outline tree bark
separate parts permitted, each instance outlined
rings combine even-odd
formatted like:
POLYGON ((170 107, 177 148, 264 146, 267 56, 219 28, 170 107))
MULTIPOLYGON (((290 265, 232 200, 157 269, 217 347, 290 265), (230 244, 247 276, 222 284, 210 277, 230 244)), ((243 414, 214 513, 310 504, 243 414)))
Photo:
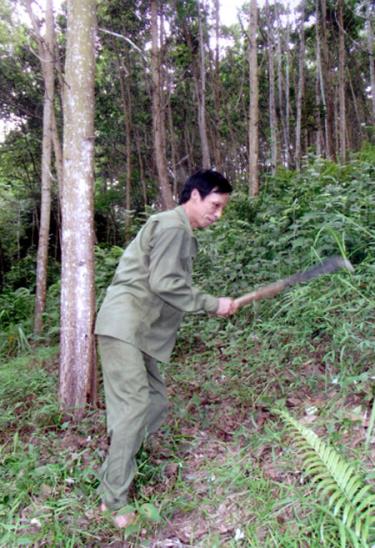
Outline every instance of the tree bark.
MULTIPOLYGON (((40 33, 40 25, 32 9, 31 0, 24 0, 31 21, 38 46, 38 52, 41 63, 45 89, 44 99, 43 122, 42 165, 41 192, 41 207, 38 249, 37 255, 36 296, 34 316, 34 333, 39 335, 43 326, 43 315, 45 308, 47 285, 48 261, 48 249, 51 209, 52 179, 51 150, 53 145, 59 196, 61 191, 63 177, 62 156, 62 149, 57 127, 54 104, 55 91, 54 72, 59 65, 55 52, 56 43, 52 0, 46 2, 46 33, 43 39, 40 33)), ((58 76, 62 75, 59 69, 58 76)))
POLYGON ((177 165, 176 152, 176 139, 174 126, 173 119, 173 115, 171 103, 172 90, 173 84, 169 76, 167 83, 168 95, 167 111, 167 115, 169 134, 170 147, 171 165, 171 169, 173 181, 173 195, 174 199, 177 199, 178 195, 177 165))
POLYGON ((327 158, 331 160, 335 160, 334 133, 334 104, 333 89, 328 44, 327 15, 326 0, 320 0, 320 7, 318 15, 318 19, 320 22, 317 32, 321 31, 321 66, 322 64, 321 79, 322 87, 324 90, 324 103, 325 109, 324 113, 325 129, 325 145, 327 158))
POLYGON ((199 36, 199 76, 196 80, 196 85, 198 104, 198 123, 201 143, 202 157, 202 167, 208 170, 211 166, 211 162, 207 130, 206 115, 206 78, 205 55, 205 51, 203 27, 201 8, 201 2, 198 0, 198 14, 199 36))
POLYGON ((369 58, 370 84, 371 82, 372 107, 372 118, 374 124, 375 122, 375 70, 374 57, 373 34, 372 21, 373 19, 372 14, 371 1, 367 0, 366 5, 366 24, 367 38, 369 58))
POLYGON ((131 136, 132 120, 132 114, 131 95, 129 87, 129 75, 124 64, 123 59, 121 59, 119 54, 117 51, 117 56, 119 76, 121 100, 124 118, 125 147, 126 163, 125 199, 125 240, 129 238, 131 223, 131 186, 132 164, 131 136))
POLYGON ((139 133, 136 128, 136 137, 135 135, 136 142, 137 152, 139 171, 140 176, 139 174, 141 184, 144 207, 146 210, 147 202, 147 189, 145 180, 144 167, 142 155, 141 144, 141 137, 139 133))
POLYGON ((298 62, 298 89, 297 93, 296 116, 296 129, 295 152, 295 159, 296 169, 300 171, 301 165, 301 140, 302 118, 302 104, 304 92, 304 65, 305 49, 304 26, 304 0, 301 4, 301 18, 299 31, 300 43, 298 62))
POLYGON ((274 54, 273 19, 270 12, 268 0, 266 0, 267 26, 268 59, 269 94, 269 119, 270 133, 271 155, 271 170, 272 174, 275 174, 277 163, 278 165, 278 128, 276 111, 275 90, 275 77, 274 54))
POLYGON ((36 285, 34 315, 34 332, 37 336, 42 331, 43 323, 43 314, 45 310, 47 286, 48 258, 51 205, 51 170, 52 148, 52 134, 54 90, 54 62, 53 49, 54 45, 53 34, 54 21, 52 0, 46 0, 45 17, 45 38, 41 37, 38 23, 32 11, 31 0, 27 0, 26 5, 34 30, 38 46, 38 51, 42 68, 44 84, 43 123, 41 182, 41 197, 39 233, 37 254, 36 285))
MULTIPOLYGON (((316 121, 316 154, 319 158, 322 154, 323 142, 322 119, 321 114, 323 105, 325 105, 324 96, 324 90, 322 82, 321 52, 319 26, 317 23, 316 28, 315 44, 316 42, 316 64, 315 87, 315 99, 316 121)), ((318 0, 316 0, 316 17, 318 21, 319 6, 318 0)))
POLYGON ((220 5, 219 0, 214 0, 215 26, 215 41, 214 68, 213 88, 215 108, 214 118, 215 120, 215 127, 214 131, 215 137, 215 144, 213 153, 215 160, 215 166, 218 171, 221 172, 223 168, 222 162, 221 145, 221 137, 220 133, 221 121, 221 95, 220 62, 220 54, 219 50, 220 38, 220 5))
POLYGON ((157 0, 151 0, 151 21, 152 43, 152 107, 153 131, 155 158, 159 182, 159 186, 161 202, 164 209, 169 209, 175 206, 168 178, 166 157, 165 128, 165 111, 162 99, 161 78, 161 67, 160 58, 159 35, 158 12, 158 4, 157 0))
POLYGON ((251 0, 250 5, 249 40, 249 74, 250 94, 249 117, 249 130, 248 134, 249 142, 249 194, 253 197, 257 195, 259 191, 258 158, 259 156, 259 99, 257 51, 257 26, 258 12, 256 0, 251 0))
POLYGON ((286 42, 287 45, 286 50, 286 56, 285 79, 285 137, 286 159, 286 164, 288 168, 290 164, 290 55, 288 46, 290 38, 290 30, 289 7, 288 9, 287 25, 286 42))
POLYGON ((64 134, 63 155, 64 181, 62 191, 62 254, 60 368, 59 399, 61 408, 66 411, 71 411, 77 419, 81 417, 86 403, 95 401, 95 350, 93 330, 95 303, 94 278, 94 255, 93 200, 94 178, 93 160, 94 154, 94 100, 96 5, 94 0, 68 0, 67 39, 65 68, 64 111, 64 134))
POLYGON ((280 137, 280 145, 281 157, 286 167, 289 167, 288 140, 286 134, 286 119, 285 110, 284 93, 283 86, 284 88, 283 69, 282 42, 282 28, 279 10, 279 6, 275 4, 275 8, 277 11, 277 17, 278 29, 276 45, 277 69, 277 78, 278 100, 278 110, 282 133, 282 140, 280 137))
POLYGON ((343 164, 346 160, 346 112, 345 89, 345 45, 344 28, 343 5, 343 0, 338 0, 338 13, 339 35, 339 140, 340 160, 343 164))

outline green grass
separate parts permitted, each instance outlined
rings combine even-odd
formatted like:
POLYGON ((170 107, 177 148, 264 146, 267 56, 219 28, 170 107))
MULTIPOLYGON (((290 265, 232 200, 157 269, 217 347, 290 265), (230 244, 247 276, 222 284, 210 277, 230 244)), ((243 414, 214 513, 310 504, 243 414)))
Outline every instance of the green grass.
MULTIPOLYGON (((187 316, 181 329, 173 362, 164 368, 172 406, 167 423, 151 448, 146 444, 140 455, 134 505, 141 517, 126 533, 115 530, 109 517, 97 513, 98 472, 107 449, 104 406, 90 410, 78 425, 59 412, 57 399, 58 347, 36 347, 27 330, 29 296, 21 291, 15 301, 20 310, 11 310, 12 294, 3 296, 9 318, 17 318, 16 324, 8 323, 1 341, 0 394, 0 546, 98 546, 124 543, 145 548, 156 542, 206 547, 239 546, 287 548, 342 547, 337 522, 324 511, 324 504, 303 470, 303 460, 297 455, 285 424, 273 411, 275 406, 286 410, 354 465, 357 471, 374 486, 375 438, 375 380, 374 295, 375 229, 372 148, 344 169, 327 162, 313 161, 302 174, 277 174, 257 200, 250 202, 238 193, 223 221, 199 235, 202 250, 196 265, 196 283, 216 294, 237 296, 251 289, 310 266, 322 257, 343 252, 354 262, 355 274, 342 272, 296 287, 271 300, 253 304, 228 321, 203 315, 187 316)), ((98 299, 108 282, 120 250, 101 250, 97 252, 98 299)), ((44 343, 57 334, 58 283, 49 293, 49 307, 56 313, 49 318, 44 343)))

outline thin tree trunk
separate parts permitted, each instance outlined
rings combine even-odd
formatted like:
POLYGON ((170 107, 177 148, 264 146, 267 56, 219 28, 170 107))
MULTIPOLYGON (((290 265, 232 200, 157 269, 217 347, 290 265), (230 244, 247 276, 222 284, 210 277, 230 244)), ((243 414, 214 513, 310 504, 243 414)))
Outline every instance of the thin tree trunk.
POLYGON ((338 12, 339 34, 339 107, 339 141, 340 159, 343 164, 346 160, 346 135, 347 131, 346 126, 346 112, 345 89, 345 45, 344 28, 343 5, 343 0, 338 0, 338 12))
POLYGON ((325 137, 326 155, 328 159, 335 160, 334 133, 334 104, 333 89, 330 64, 330 57, 328 47, 327 15, 326 0, 320 0, 319 20, 320 22, 319 29, 321 33, 321 59, 322 71, 321 80, 324 91, 325 119, 325 137))
POLYGON ((299 32, 300 42, 300 46, 298 60, 298 90, 297 94, 296 117, 296 130, 295 153, 296 170, 300 170, 301 166, 301 158, 302 154, 301 149, 301 138, 302 116, 302 104, 304 92, 304 64, 305 50, 304 27, 304 1, 301 4, 301 18, 299 32))
POLYGON ((259 191, 258 159, 259 155, 259 99, 258 76, 257 49, 257 26, 258 12, 256 0, 250 0, 249 45, 249 74, 250 94, 249 117, 249 194, 253 197, 257 195, 259 191))
POLYGON ((137 130, 136 135, 136 140, 137 152, 139 169, 141 185, 144 205, 145 209, 147 205, 147 190, 145 181, 144 168, 141 149, 141 138, 137 130))
POLYGON ((211 166, 211 162, 208 139, 206 119, 206 78, 205 57, 204 38, 202 18, 201 7, 201 2, 198 0, 198 14, 199 36, 199 76, 196 80, 196 86, 198 102, 198 123, 201 143, 202 157, 202 167, 208 170, 211 166))
POLYGON ((155 158, 159 181, 160 196, 163 209, 169 209, 174 206, 174 202, 171 189, 168 179, 166 157, 165 128, 165 111, 163 110, 161 84, 161 70, 159 40, 158 7, 158 0, 151 0, 151 21, 152 43, 152 107, 153 131, 155 158))
POLYGON ((168 92, 167 115, 168 123, 170 139, 171 163, 171 167, 173 182, 173 196, 176 201, 178 195, 177 172, 176 146, 176 139, 174 126, 173 121, 173 115, 170 98, 172 97, 171 80, 169 77, 168 82, 168 92))
POLYGON ((125 207, 126 211, 125 216, 125 240, 129 237, 131 222, 131 176, 132 172, 131 149, 131 133, 132 119, 131 96, 129 88, 129 76, 123 61, 120 57, 119 53, 117 52, 118 65, 120 88, 121 99, 124 118, 125 147, 126 165, 125 197, 125 207))
POLYGON ((38 335, 42 331, 43 323, 43 314, 45 309, 47 286, 48 256, 51 206, 51 169, 52 147, 52 133, 54 90, 54 68, 53 45, 53 9, 52 0, 46 0, 45 16, 46 26, 45 36, 42 40, 37 22, 33 13, 30 0, 26 4, 36 36, 44 83, 43 128, 42 151, 41 186, 41 203, 39 237, 37 254, 36 287, 34 318, 34 333, 38 335))
POLYGON ((367 0, 366 5, 366 24, 367 38, 369 58, 370 78, 371 85, 372 105, 372 118, 374 124, 375 122, 375 75, 374 52, 373 40, 372 15, 371 0, 367 0))
POLYGON ((286 44, 287 44, 286 51, 285 83, 285 138, 286 160, 287 168, 290 164, 290 55, 289 50, 290 30, 289 7, 288 9, 287 25, 286 44))
POLYGON ((277 15, 278 29, 276 45, 277 67, 278 108, 280 114, 279 118, 280 118, 282 133, 282 140, 280 139, 281 156, 286 167, 288 167, 289 160, 287 159, 286 140, 287 142, 286 136, 285 118, 284 108, 283 79, 282 38, 282 29, 280 17, 277 4, 274 9, 277 9, 277 15))
POLYGON ((269 116, 270 130, 271 152, 271 168, 272 174, 275 174, 277 163, 278 165, 278 135, 275 94, 275 79, 274 56, 274 40, 273 35, 274 31, 273 26, 273 22, 270 11, 268 0, 266 0, 267 26, 268 57, 269 95, 269 116))
MULTIPOLYGON (((357 130, 357 134, 360 138, 355 140, 355 148, 357 148, 359 143, 362 141, 363 134, 362 130, 361 119, 358 109, 357 98, 354 89, 352 79, 350 73, 349 74, 349 85, 352 99, 353 107, 355 115, 357 130)), ((352 128, 352 134, 354 133, 352 128)))
POLYGON ((94 171, 93 161, 94 153, 94 87, 95 65, 95 0, 68 0, 67 39, 65 70, 64 113, 64 181, 62 191, 62 247, 60 373, 59 396, 61 409, 72 411, 77 419, 81 417, 86 403, 95 401, 95 349, 93 329, 95 306, 94 275, 94 242, 93 209, 94 171))
POLYGON ((215 32, 215 46, 214 69, 213 87, 215 108, 215 112, 214 116, 215 122, 215 137, 214 156, 216 169, 221 172, 223 168, 222 164, 221 143, 220 126, 221 128, 221 95, 220 62, 220 54, 219 50, 220 38, 220 4, 219 0, 214 0, 215 32))
MULTIPOLYGON (((316 59, 315 92, 316 128, 316 154, 319 158, 322 154, 323 138, 322 123, 321 114, 323 104, 325 108, 324 95, 324 89, 322 83, 321 55, 319 26, 317 23, 316 28, 316 59)), ((318 3, 319 0, 316 0, 316 17, 318 21, 319 6, 318 3)))
MULTIPOLYGON (((48 131, 43 130, 42 160, 41 210, 40 233, 37 261, 37 272, 36 301, 34 317, 34 331, 37 335, 42 329, 42 317, 45 307, 47 283, 48 247, 51 207, 51 182, 52 178, 51 167, 51 141, 54 153, 59 195, 61 190, 63 177, 62 156, 62 149, 57 127, 54 105, 55 86, 54 81, 54 74, 55 66, 59 67, 59 63, 55 53, 56 43, 53 13, 53 1, 46 3, 46 35, 44 40, 40 33, 40 24, 37 20, 32 9, 30 0, 24 0, 30 18, 38 45, 38 51, 41 63, 45 87, 45 102, 47 109, 43 111, 43 127, 49 126, 48 131)), ((60 225, 58 225, 59 238, 61 242, 60 225)), ((58 218, 59 214, 60 203, 58 203, 58 218)), ((62 71, 58 70, 59 78, 62 71)))

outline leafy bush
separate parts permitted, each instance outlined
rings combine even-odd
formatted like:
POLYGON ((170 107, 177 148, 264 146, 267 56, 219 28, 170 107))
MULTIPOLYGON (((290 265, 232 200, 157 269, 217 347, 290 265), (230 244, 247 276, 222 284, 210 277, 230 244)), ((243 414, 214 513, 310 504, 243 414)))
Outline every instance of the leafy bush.
POLYGON ((298 173, 282 170, 274 177, 269 177, 259 197, 250 202, 246 194, 240 192, 234 195, 224 220, 199 234, 201 253, 196 265, 198 283, 213 292, 219 290, 233 295, 253 285, 267 282, 307 267, 320 259, 333 254, 344 253, 354 263, 372 260, 375 250, 375 196, 373 186, 374 166, 367 160, 368 152, 365 161, 360 161, 361 156, 351 164, 342 167, 327 161, 316 160, 308 165, 305 171, 298 173))

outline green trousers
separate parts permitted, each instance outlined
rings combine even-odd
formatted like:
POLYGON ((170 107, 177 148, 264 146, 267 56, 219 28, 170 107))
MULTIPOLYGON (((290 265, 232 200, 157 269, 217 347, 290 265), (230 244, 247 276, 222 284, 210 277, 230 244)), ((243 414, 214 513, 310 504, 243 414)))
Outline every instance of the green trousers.
POLYGON ((99 489, 103 502, 111 509, 116 510, 127 504, 128 491, 137 470, 135 458, 147 434, 156 432, 165 418, 167 411, 167 398, 165 385, 155 360, 135 347, 118 339, 105 336, 98 336, 98 343, 102 366, 107 418, 107 427, 110 443, 108 454, 101 471, 101 483, 99 489))

